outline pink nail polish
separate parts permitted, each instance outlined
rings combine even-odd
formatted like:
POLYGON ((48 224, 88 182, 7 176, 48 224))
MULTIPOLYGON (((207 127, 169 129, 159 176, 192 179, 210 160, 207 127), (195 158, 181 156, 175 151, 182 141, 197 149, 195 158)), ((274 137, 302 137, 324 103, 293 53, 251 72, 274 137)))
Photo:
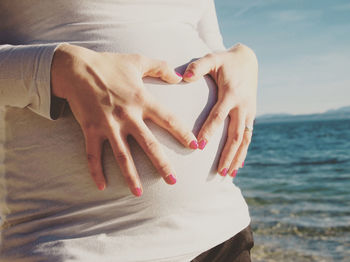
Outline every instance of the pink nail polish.
POLYGON ((222 171, 220 173, 221 176, 226 176, 227 174, 228 169, 226 168, 222 169, 222 171))
POLYGON ((184 76, 184 77, 189 78, 190 78, 194 75, 193 74, 192 72, 186 72, 184 76))
POLYGON ((201 139, 198 145, 199 149, 203 150, 205 147, 207 143, 206 140, 202 139, 202 141, 201 139))
POLYGON ((190 148, 193 149, 197 149, 198 147, 198 142, 196 140, 192 140, 190 144, 190 148))
POLYGON ((176 72, 177 75, 182 78, 183 77, 180 73, 176 72))
POLYGON ((238 170, 234 170, 231 174, 230 176, 234 178, 235 177, 236 177, 238 170))
POLYGON ((142 195, 142 191, 141 188, 135 188, 134 191, 136 196, 138 197, 142 195))
POLYGON ((105 183, 99 183, 98 185, 98 189, 102 191, 104 190, 106 186, 105 183))
POLYGON ((241 168, 242 167, 243 169, 244 166, 244 162, 243 160, 241 168))
POLYGON ((176 183, 176 179, 174 175, 171 174, 167 176, 166 179, 168 183, 172 185, 176 183))

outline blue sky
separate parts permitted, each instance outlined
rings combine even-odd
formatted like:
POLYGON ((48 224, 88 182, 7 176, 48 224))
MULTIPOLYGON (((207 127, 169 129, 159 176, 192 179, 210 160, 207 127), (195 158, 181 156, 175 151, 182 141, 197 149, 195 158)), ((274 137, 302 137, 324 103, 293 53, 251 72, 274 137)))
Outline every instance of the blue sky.
POLYGON ((225 45, 229 47, 237 42, 241 42, 251 47, 257 53, 259 64, 258 115, 269 113, 290 113, 299 114, 321 112, 334 108, 350 105, 350 0, 247 0, 243 1, 233 0, 216 0, 216 5, 219 22, 225 45))

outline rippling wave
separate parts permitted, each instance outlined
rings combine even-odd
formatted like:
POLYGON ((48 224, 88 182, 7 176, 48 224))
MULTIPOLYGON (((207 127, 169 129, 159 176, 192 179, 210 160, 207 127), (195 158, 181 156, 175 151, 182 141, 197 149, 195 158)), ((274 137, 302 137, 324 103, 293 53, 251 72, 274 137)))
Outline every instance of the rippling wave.
POLYGON ((308 261, 350 261, 350 120, 329 120, 325 121, 270 123, 259 123, 255 126, 253 139, 244 168, 240 170, 234 182, 239 185, 248 203, 252 217, 252 223, 256 243, 252 253, 254 261, 295 261, 299 262, 308 261))

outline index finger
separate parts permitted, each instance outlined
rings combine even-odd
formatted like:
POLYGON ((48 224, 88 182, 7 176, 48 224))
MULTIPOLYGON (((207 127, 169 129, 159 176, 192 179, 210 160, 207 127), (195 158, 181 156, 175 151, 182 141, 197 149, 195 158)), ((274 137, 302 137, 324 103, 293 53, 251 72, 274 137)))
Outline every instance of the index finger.
POLYGON ((196 149, 198 148, 198 143, 196 138, 192 132, 187 128, 184 125, 175 115, 171 113, 162 106, 154 101, 147 106, 147 108, 145 111, 145 117, 151 119, 152 121, 168 131, 170 133, 181 143, 187 148, 196 149))
POLYGON ((148 57, 143 57, 143 64, 144 76, 156 77, 161 79, 166 82, 172 84, 176 84, 182 81, 182 75, 178 73, 172 68, 170 66, 166 61, 159 60, 147 58, 148 57))
POLYGON ((142 121, 133 123, 135 124, 130 133, 135 139, 147 155, 155 167, 163 178, 167 183, 172 185, 176 183, 175 173, 173 169, 165 155, 159 143, 153 134, 149 129, 146 124, 142 121))
POLYGON ((212 54, 208 54, 203 57, 192 62, 188 65, 183 76, 184 81, 189 82, 195 81, 199 79, 201 77, 207 74, 211 74, 222 64, 222 60, 220 54, 216 53, 210 53, 212 54))
POLYGON ((92 177, 99 190, 104 190, 106 186, 106 181, 104 176, 103 171, 101 160, 102 154, 103 139, 97 135, 85 130, 86 131, 83 131, 85 138, 85 143, 88 163, 88 167, 90 171, 92 177))
POLYGON ((227 117, 230 110, 232 106, 232 102, 225 98, 218 100, 217 102, 211 110, 208 117, 202 127, 198 135, 199 147, 199 149, 203 150, 210 138, 221 124, 222 124, 227 117))

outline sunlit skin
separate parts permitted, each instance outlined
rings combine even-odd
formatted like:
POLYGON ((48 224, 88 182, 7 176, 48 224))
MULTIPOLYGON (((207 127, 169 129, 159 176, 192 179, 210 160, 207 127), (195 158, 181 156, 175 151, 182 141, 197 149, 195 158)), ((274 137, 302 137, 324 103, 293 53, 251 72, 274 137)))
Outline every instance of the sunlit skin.
POLYGON ((168 184, 176 184, 176 175, 155 137, 143 121, 149 119, 164 128, 186 147, 190 149, 203 149, 209 141, 214 130, 223 122, 226 117, 230 116, 230 122, 226 144, 221 155, 218 171, 221 175, 225 167, 230 175, 241 166, 246 156, 252 133, 244 131, 245 125, 253 125, 256 109, 257 75, 257 61, 253 51, 243 45, 238 45, 226 51, 207 55, 189 65, 184 74, 183 78, 178 74, 164 61, 156 60, 137 54, 100 53, 81 47, 62 43, 57 49, 54 56, 51 71, 51 82, 53 95, 66 99, 84 134, 88 164, 90 172, 98 188, 102 191, 106 186, 106 182, 102 167, 101 158, 103 142, 107 140, 111 145, 116 160, 119 165, 132 193, 136 196, 141 196, 143 191, 141 183, 127 141, 127 136, 132 135, 146 153, 160 174, 168 184), (188 82, 195 81, 204 75, 209 73, 218 84, 218 100, 198 135, 198 140, 191 131, 186 128, 179 119, 151 96, 144 87, 142 78, 147 76, 159 78, 170 84, 177 84, 183 80, 188 82))
POLYGON ((198 135, 198 139, 200 148, 204 148, 209 141, 213 133, 224 120, 229 116, 230 118, 227 141, 221 155, 218 167, 218 173, 224 176, 229 173, 233 177, 236 175, 239 168, 243 167, 252 135, 252 132, 244 130, 246 126, 252 127, 256 113, 257 86, 258 76, 258 66, 257 59, 253 51, 245 45, 238 44, 226 51, 209 54, 189 65, 184 74, 184 81, 196 81, 205 74, 209 74, 215 81, 218 87, 218 100, 200 131, 198 135))

